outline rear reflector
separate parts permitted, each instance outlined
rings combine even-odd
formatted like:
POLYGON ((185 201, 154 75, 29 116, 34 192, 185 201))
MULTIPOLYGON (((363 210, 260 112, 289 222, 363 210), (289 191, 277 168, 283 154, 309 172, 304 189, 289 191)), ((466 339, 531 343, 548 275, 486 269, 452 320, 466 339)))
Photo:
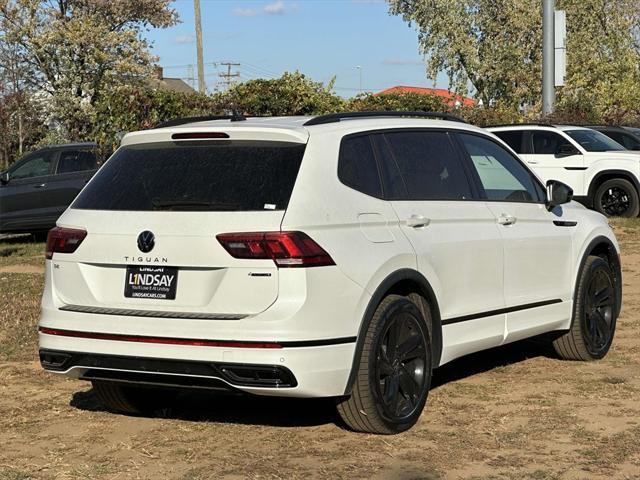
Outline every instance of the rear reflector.
POLYGON ((143 343, 177 345, 216 347, 231 348, 249 348, 272 349, 279 349, 283 348, 281 344, 273 342, 230 341, 195 339, 144 336, 117 334, 112 334, 55 329, 46 327, 40 327, 39 332, 44 334, 57 336, 103 340, 143 343))
POLYGON ((222 132, 187 132, 185 133, 179 133, 173 134, 171 138, 174 140, 205 139, 229 139, 229 134, 222 132))
POLYGON ((55 227, 48 232, 45 256, 48 259, 52 259, 53 253, 74 253, 88 233, 84 230, 67 228, 55 227))
POLYGON ((278 267, 288 268, 297 267, 308 267, 336 265, 329 254, 305 233, 293 231, 295 232, 267 232, 233 233, 220 234, 216 237, 227 252, 235 258, 250 259, 272 259, 278 267))

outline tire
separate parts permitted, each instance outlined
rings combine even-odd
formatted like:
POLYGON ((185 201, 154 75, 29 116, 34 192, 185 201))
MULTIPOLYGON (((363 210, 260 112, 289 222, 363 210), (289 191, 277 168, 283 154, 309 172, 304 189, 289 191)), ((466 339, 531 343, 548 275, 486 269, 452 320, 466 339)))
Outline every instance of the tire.
POLYGON ((98 400, 109 410, 119 413, 135 415, 149 415, 168 406, 172 398, 172 392, 167 392, 157 389, 150 389, 106 381, 92 380, 93 391, 98 400))
POLYGON ((376 309, 365 335, 364 344, 352 393, 349 397, 341 398, 337 404, 337 411, 347 426, 356 431, 379 434, 397 434, 410 428, 417 422, 426 403, 432 375, 432 351, 427 321, 416 305, 404 296, 390 295, 383 299, 376 309))
POLYGON ((562 359, 569 360, 591 361, 603 358, 608 352, 614 337, 617 317, 617 301, 614 276, 607 261, 598 256, 588 256, 579 277, 571 329, 562 336, 553 341, 554 349, 562 359))
POLYGON ((640 212, 640 204, 639 195, 635 187, 630 181, 620 178, 616 178, 606 181, 597 188, 593 201, 594 208, 599 212, 608 217, 616 216, 630 218, 637 217, 640 212))

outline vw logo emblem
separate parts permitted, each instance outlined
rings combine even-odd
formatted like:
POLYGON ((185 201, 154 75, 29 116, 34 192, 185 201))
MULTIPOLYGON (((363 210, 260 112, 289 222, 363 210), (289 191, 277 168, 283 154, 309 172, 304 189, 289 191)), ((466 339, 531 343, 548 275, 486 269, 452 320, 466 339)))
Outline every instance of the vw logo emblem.
POLYGON ((140 251, 146 253, 150 252, 154 247, 155 243, 155 239, 154 234, 150 231, 144 231, 139 234, 137 240, 137 244, 140 251))

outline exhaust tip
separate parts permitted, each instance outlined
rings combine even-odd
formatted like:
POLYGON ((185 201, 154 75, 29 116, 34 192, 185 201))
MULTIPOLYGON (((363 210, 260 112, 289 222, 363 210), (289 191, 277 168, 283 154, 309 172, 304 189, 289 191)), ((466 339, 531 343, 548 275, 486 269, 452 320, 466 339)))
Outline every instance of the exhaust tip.
POLYGON ((219 368, 229 382, 238 386, 252 386, 278 388, 291 388, 297 386, 297 382, 291 371, 284 367, 280 366, 239 365, 222 365, 219 368))

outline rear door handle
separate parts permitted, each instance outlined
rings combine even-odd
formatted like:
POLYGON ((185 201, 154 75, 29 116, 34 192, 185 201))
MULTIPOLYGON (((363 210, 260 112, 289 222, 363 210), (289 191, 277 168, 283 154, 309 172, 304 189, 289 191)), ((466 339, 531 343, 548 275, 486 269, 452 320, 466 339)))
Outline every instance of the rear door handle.
POLYGON ((428 225, 430 221, 429 219, 421 215, 411 215, 411 217, 406 220, 407 227, 408 226, 414 228, 419 228, 424 227, 428 225))
POLYGON ((42 188, 46 187, 46 183, 41 183, 43 184, 35 185, 34 188, 42 188))
POLYGON ((497 218, 497 222, 501 225, 512 225, 516 223, 516 219, 517 218, 512 215, 504 214, 502 214, 497 218))

